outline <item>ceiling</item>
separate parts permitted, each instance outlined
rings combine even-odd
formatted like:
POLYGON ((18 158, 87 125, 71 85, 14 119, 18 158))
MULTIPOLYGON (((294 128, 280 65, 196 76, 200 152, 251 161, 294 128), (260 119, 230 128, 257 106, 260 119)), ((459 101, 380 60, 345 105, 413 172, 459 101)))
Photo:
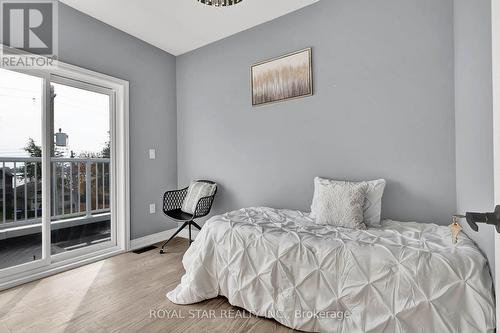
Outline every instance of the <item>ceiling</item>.
POLYGON ((174 55, 179 55, 276 18, 314 3, 320 0, 244 0, 239 4, 228 7, 213 7, 202 4, 194 0, 60 0, 64 3, 97 19, 166 51, 174 55))

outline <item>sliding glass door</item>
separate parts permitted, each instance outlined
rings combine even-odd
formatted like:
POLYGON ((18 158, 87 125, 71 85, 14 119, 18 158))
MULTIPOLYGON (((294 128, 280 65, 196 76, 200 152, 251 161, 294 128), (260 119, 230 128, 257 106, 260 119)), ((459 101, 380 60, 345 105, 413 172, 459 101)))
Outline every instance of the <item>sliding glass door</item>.
POLYGON ((43 77, 0 69, 0 273, 11 273, 34 268, 47 263, 47 254, 44 250, 44 238, 46 234, 43 224, 44 197, 42 189, 44 185, 43 172, 44 167, 42 146, 44 131, 44 106, 45 96, 44 91, 47 80, 43 77))
POLYGON ((54 134, 51 157, 51 254, 65 258, 80 253, 87 253, 97 249, 116 245, 115 228, 113 224, 111 199, 112 163, 111 113, 114 103, 114 95, 111 90, 79 81, 53 76, 51 80, 51 102, 53 111, 51 122, 54 134))
POLYGON ((0 278, 39 267, 117 246, 117 230, 114 215, 114 152, 113 127, 115 111, 115 94, 112 89, 58 75, 35 75, 0 69, 0 278))

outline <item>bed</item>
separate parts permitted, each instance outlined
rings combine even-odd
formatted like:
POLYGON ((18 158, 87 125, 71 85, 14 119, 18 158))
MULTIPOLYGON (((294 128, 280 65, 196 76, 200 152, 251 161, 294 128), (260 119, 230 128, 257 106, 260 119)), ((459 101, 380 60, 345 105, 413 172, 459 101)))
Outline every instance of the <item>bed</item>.
POLYGON ((449 228, 440 226, 410 222, 383 221, 382 227, 357 230, 317 225, 307 212, 258 207, 238 210, 210 218, 183 258, 183 264, 186 272, 178 286, 166 296, 176 304, 192 304, 221 295, 227 298, 231 304, 245 309, 254 315, 271 318, 290 328, 311 332, 495 332, 495 310, 492 281, 486 259, 473 242, 462 233, 456 246, 452 244, 449 228))

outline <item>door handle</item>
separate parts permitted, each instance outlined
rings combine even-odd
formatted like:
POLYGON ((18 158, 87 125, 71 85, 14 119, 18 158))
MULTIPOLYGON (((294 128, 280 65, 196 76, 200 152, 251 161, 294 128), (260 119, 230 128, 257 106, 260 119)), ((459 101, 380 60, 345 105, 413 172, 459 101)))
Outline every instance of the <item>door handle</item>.
MULTIPOLYGON (((498 233, 500 233, 500 205, 496 205, 494 212, 485 213, 467 212, 465 216, 467 222, 472 229, 477 232, 479 228, 478 223, 484 223, 490 225, 494 225, 498 233)), ((462 217, 464 216, 459 216, 462 217)))

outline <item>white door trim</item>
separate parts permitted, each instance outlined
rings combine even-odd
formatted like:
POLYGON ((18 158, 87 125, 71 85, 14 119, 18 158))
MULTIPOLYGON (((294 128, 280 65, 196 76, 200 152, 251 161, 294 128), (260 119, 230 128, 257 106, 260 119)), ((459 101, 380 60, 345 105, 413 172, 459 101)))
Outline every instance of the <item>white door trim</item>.
POLYGON ((130 250, 130 173, 129 150, 129 82, 124 80, 61 62, 58 62, 58 68, 51 74, 75 80, 89 83, 96 86, 100 86, 106 89, 110 89, 114 92, 115 98, 113 99, 115 110, 114 128, 116 132, 112 141, 112 156, 111 160, 116 164, 114 170, 116 177, 115 187, 113 191, 116 197, 114 201, 115 207, 114 211, 116 222, 117 247, 124 252, 130 250))

